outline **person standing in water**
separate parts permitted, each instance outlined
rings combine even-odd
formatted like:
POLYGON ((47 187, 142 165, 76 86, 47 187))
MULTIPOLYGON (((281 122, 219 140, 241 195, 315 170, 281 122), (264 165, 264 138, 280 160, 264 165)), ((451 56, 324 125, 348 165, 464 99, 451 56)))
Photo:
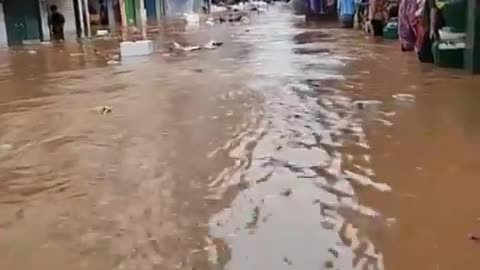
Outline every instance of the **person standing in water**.
POLYGON ((353 0, 337 0, 337 9, 340 23, 343 28, 353 28, 354 24, 355 6, 355 1, 353 0))
MULTIPOLYGON (((385 23, 385 4, 386 0, 370 0, 369 3, 369 12, 370 29, 372 34, 377 37, 382 36, 383 32, 383 28, 385 23)), ((414 0, 407 0, 410 1, 416 1, 414 0)))
POLYGON ((55 5, 51 5, 50 7, 51 13, 49 17, 49 25, 51 33, 51 37, 52 39, 57 41, 64 40, 64 31, 65 17, 58 10, 57 6, 55 5))

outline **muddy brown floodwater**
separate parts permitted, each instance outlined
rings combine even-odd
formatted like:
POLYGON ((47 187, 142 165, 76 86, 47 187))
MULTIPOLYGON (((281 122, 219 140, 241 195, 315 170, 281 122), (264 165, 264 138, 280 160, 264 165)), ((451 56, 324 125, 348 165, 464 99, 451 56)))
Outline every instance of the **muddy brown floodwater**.
POLYGON ((230 26, 225 25, 182 31, 161 30, 156 41, 161 51, 172 38, 185 45, 193 45, 213 39, 226 43, 216 50, 176 54, 160 52, 150 57, 108 64, 117 52, 112 41, 96 40, 77 45, 45 45, 0 51, 0 269, 16 270, 39 269, 143 270, 158 269, 338 269, 437 270, 480 269, 480 245, 468 239, 468 233, 480 233, 479 179, 480 173, 480 106, 480 78, 419 64, 413 56, 401 53, 396 44, 368 39, 360 32, 337 29, 331 25, 310 25, 279 7, 271 7, 267 13, 254 16, 250 24, 230 26), (98 106, 109 106, 113 111, 102 114, 98 106))

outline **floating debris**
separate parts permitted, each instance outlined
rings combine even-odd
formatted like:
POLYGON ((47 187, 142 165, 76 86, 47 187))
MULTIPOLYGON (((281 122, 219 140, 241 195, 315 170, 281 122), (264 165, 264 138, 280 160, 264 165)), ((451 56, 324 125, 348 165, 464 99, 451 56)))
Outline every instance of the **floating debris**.
POLYGON ((197 50, 199 50, 202 48, 199 46, 183 46, 177 43, 178 42, 173 42, 172 45, 173 45, 172 49, 177 50, 183 51, 185 52, 189 52, 197 50))
POLYGON ((375 108, 381 105, 382 103, 381 101, 377 100, 357 100, 359 101, 354 101, 353 104, 357 109, 362 110, 369 108, 375 108))
POLYGON ((207 252, 209 264, 210 263, 215 265, 218 264, 218 256, 217 247, 213 241, 210 237, 206 237, 205 239, 207 243, 207 246, 204 247, 204 250, 207 252))
POLYGON ((242 23, 246 24, 250 23, 250 21, 249 17, 245 16, 242 16, 240 20, 242 23))
POLYGON ((391 117, 396 115, 396 112, 380 112, 381 114, 387 117, 391 117))
POLYGON ((389 228, 390 227, 396 224, 397 221, 396 218, 390 217, 385 219, 386 223, 386 224, 389 228))
POLYGON ((330 269, 334 267, 334 263, 331 261, 329 260, 324 263, 324 267, 327 269, 330 269))
POLYGON ((210 41, 204 45, 203 46, 204 49, 214 49, 218 48, 218 47, 223 45, 223 42, 217 42, 213 40, 210 41))
POLYGON ((291 195, 292 194, 292 190, 289 188, 285 190, 280 193, 281 195, 287 197, 291 195))
POLYGON ((220 6, 213 4, 211 7, 211 12, 214 13, 218 13, 225 12, 227 11, 227 7, 221 6, 220 6))
POLYGON ((115 65, 120 64, 120 62, 116 60, 111 60, 107 61, 107 64, 110 65, 115 65))
POLYGON ((110 114, 112 112, 112 108, 108 106, 100 106, 95 109, 95 110, 100 113, 106 115, 106 114, 110 114))
POLYGON ((208 25, 212 26, 215 25, 215 22, 213 18, 211 17, 209 17, 205 23, 208 25))
POLYGON ((321 226, 326 230, 333 230, 335 227, 335 223, 326 220, 321 222, 321 226))
POLYGON ((388 184, 384 183, 376 182, 370 179, 370 177, 348 170, 345 170, 344 172, 347 180, 350 180, 363 186, 369 186, 374 188, 379 191, 384 192, 390 192, 393 190, 392 189, 388 184))
MULTIPOLYGON (((330 49, 324 48, 295 48, 293 51, 297 54, 311 55, 316 54, 326 54, 330 53, 330 49)), ((350 85, 347 84, 346 86, 348 89, 350 85)), ((351 87, 354 88, 354 87, 355 86, 351 87)))
POLYGON ((71 58, 72 57, 76 57, 83 56, 86 54, 84 53, 70 53, 71 58))
POLYGON ((260 208, 259 206, 255 206, 255 208, 253 210, 252 216, 252 220, 247 223, 246 226, 247 229, 254 229, 257 225, 260 215, 260 208))
POLYGON ((391 127, 389 126, 393 126, 393 122, 383 119, 379 118, 375 119, 375 120, 381 123, 386 126, 391 127))
POLYGON ((283 258, 283 262, 287 264, 288 265, 292 265, 293 263, 288 257, 284 256, 283 258))
POLYGON ((336 258, 339 258, 339 253, 336 249, 330 248, 329 247, 327 251, 331 254, 336 258))
POLYGON ((477 241, 475 242, 480 241, 480 236, 473 234, 469 234, 468 236, 469 240, 475 241, 477 241))
POLYGON ((415 96, 411 94, 399 93, 400 94, 396 94, 392 95, 393 98, 398 101, 405 102, 414 102, 415 100, 415 96))

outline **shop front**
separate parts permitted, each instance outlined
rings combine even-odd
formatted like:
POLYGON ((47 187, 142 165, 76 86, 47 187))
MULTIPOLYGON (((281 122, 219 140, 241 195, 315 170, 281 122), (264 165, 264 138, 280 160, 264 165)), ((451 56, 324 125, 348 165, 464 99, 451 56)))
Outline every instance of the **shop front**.
POLYGON ((0 32, 0 42, 6 43, 11 46, 39 42, 43 38, 42 34, 40 12, 38 0, 23 0, 20 5, 17 0, 4 0, 2 3, 2 8, 0 17, 4 20, 0 22, 2 29, 0 32))
POLYGON ((0 0, 0 46, 15 46, 33 44, 50 40, 50 32, 48 24, 49 9, 51 5, 56 5, 65 18, 65 26, 64 24, 65 38, 68 40, 73 40, 82 33, 78 30, 82 28, 78 20, 78 10, 74 9, 79 0, 22 0, 22 2, 15 0, 0 0))

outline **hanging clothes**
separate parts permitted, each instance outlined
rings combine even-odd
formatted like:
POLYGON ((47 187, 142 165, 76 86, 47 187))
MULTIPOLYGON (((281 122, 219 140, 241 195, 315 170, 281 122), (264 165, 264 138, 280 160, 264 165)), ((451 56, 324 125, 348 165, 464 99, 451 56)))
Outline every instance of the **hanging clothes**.
POLYGON ((438 16, 435 0, 421 0, 417 2, 418 8, 416 14, 419 17, 416 29, 417 36, 417 40, 415 46, 415 50, 417 54, 419 61, 424 62, 432 63, 434 60, 433 54, 432 47, 437 31, 437 27, 441 26, 438 19, 437 14, 438 16))
POLYGON ((335 0, 303 0, 306 1, 306 6, 308 13, 312 14, 321 15, 331 14, 333 9, 333 12, 335 12, 335 0))
POLYGON ((418 17, 416 16, 417 8, 417 0, 401 0, 399 7, 399 15, 398 19, 399 25, 398 32, 399 30, 399 37, 401 44, 402 51, 410 51, 414 50, 417 39, 417 29, 418 17))
POLYGON ((354 0, 337 0, 337 12, 341 26, 345 28, 352 28, 354 24, 354 18, 356 7, 355 9, 355 4, 354 0))

